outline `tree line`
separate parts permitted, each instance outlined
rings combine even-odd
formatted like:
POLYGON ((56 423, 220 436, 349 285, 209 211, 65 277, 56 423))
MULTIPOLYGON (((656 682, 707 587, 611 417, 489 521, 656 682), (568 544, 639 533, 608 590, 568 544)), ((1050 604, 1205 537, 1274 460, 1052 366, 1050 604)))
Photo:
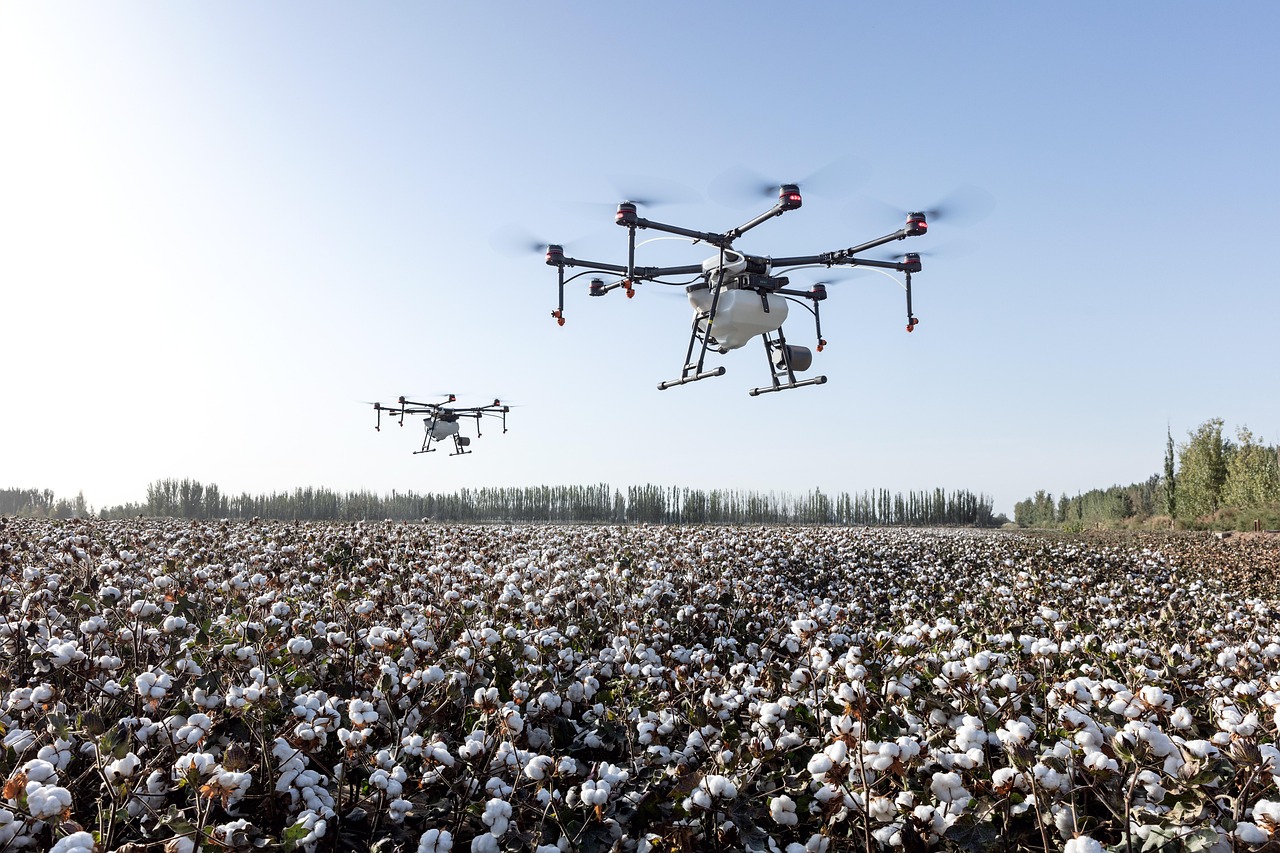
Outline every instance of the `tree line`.
POLYGON ((1014 506, 1014 521, 1021 526, 1080 528, 1161 518, 1191 526, 1248 526, 1256 520, 1273 529, 1280 523, 1280 446, 1268 445, 1244 426, 1237 429, 1234 441, 1224 435, 1225 424, 1222 418, 1211 418, 1190 432, 1185 442, 1175 444, 1171 431, 1167 431, 1163 470, 1141 483, 1093 490, 1070 497, 1064 494, 1055 502, 1051 493, 1042 490, 1014 506))
POLYGON ((76 517, 84 517, 90 513, 82 491, 73 499, 55 499, 54 491, 33 489, 9 488, 0 490, 0 516, 10 515, 16 516, 56 518, 70 519, 76 517))
MULTIPOLYGON (((797 524, 879 526, 998 526, 1008 519, 994 514, 992 498, 964 490, 937 489, 895 493, 882 489, 828 494, 817 488, 805 493, 644 485, 615 489, 607 484, 546 486, 465 488, 449 493, 392 492, 385 496, 366 491, 339 492, 322 487, 306 487, 287 492, 227 494, 216 485, 189 479, 160 479, 149 484, 145 501, 104 508, 96 514, 103 519, 145 516, 199 519, 355 520, 370 519, 414 520, 427 518, 446 522, 519 522, 695 524, 797 524)), ((53 493, 43 492, 39 501, 0 503, 0 514, 52 516, 53 493)), ((81 518, 89 514, 81 495, 76 501, 81 518)))

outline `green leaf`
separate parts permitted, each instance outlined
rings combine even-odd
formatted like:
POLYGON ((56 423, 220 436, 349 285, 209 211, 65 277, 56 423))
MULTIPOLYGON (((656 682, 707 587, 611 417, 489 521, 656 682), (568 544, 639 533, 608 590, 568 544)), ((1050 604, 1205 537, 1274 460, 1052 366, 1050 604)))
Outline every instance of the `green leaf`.
POLYGON ((296 849, 303 838, 309 834, 307 828, 298 822, 289 826, 285 831, 283 837, 283 846, 285 851, 292 851, 296 849))

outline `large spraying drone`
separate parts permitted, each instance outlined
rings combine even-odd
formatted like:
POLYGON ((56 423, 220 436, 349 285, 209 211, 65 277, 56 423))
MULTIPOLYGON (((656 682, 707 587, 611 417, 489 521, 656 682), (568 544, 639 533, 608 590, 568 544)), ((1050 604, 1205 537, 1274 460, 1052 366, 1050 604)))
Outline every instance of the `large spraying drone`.
POLYGON ((561 244, 547 245, 545 262, 559 270, 559 307, 550 313, 563 326, 565 283, 590 274, 589 295, 597 298, 619 288, 631 299, 636 284, 646 282, 668 285, 684 285, 694 314, 684 365, 679 378, 659 383, 659 391, 725 374, 724 366, 706 369, 707 352, 725 353, 742 347, 758 335, 763 341, 771 374, 771 385, 750 390, 750 396, 826 383, 825 375, 797 381, 796 374, 811 368, 813 354, 807 347, 788 344, 782 330, 790 302, 809 310, 815 322, 817 352, 827 344, 822 335, 819 304, 828 297, 825 283, 814 283, 808 290, 792 289, 786 273, 802 268, 867 267, 903 273, 906 297, 907 331, 911 332, 919 322, 912 310, 912 274, 921 271, 920 255, 912 252, 891 260, 867 258, 861 254, 891 242, 927 233, 926 212, 909 212, 903 229, 849 248, 812 255, 773 258, 736 251, 732 245, 743 234, 770 219, 801 207, 802 198, 797 184, 781 184, 775 206, 738 227, 722 233, 697 231, 640 217, 636 201, 618 204, 615 222, 628 230, 628 252, 626 264, 612 264, 567 257, 561 244), (636 232, 642 229, 650 229, 691 239, 719 250, 700 264, 680 266, 636 266, 636 232), (581 267, 584 271, 566 277, 566 268, 581 267))
POLYGON ((510 407, 496 398, 490 405, 471 407, 452 407, 448 405, 456 400, 455 394, 448 394, 441 403, 423 403, 411 401, 400 395, 396 406, 384 406, 379 402, 372 403, 378 418, 374 429, 380 432, 382 412, 397 419, 402 428, 406 416, 424 415, 425 434, 422 446, 415 454, 433 452, 437 449, 432 444, 452 437, 454 449, 449 456, 472 453, 468 448, 472 439, 460 434, 460 418, 473 418, 476 422, 476 435, 481 437, 480 422, 484 417, 501 418, 503 434, 507 432, 506 417, 510 407))

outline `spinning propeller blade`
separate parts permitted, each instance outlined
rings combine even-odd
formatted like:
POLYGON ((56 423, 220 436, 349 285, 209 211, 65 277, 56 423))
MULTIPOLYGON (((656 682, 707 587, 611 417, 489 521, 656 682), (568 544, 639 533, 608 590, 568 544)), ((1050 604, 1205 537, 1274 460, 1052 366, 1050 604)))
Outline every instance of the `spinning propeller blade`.
POLYGON ((613 177, 609 180, 616 192, 619 202, 627 201, 642 207, 655 207, 659 206, 702 203, 704 199, 702 195, 692 188, 675 181, 649 176, 626 175, 613 177))
POLYGON ((991 214, 996 204, 994 196, 987 191, 974 185, 961 185, 929 207, 915 207, 908 209, 874 199, 860 199, 850 204, 848 212, 860 221, 866 219, 869 213, 879 219, 901 220, 912 212, 923 212, 929 224, 942 223, 959 227, 968 227, 978 223, 991 214))
POLYGON ((868 170, 861 159, 850 155, 844 155, 809 173, 783 181, 772 180, 755 171, 740 165, 732 167, 715 178, 707 190, 713 201, 729 207, 743 207, 765 200, 775 200, 784 184, 797 184, 802 194, 809 193, 820 196, 836 198, 850 194, 864 183, 868 170))

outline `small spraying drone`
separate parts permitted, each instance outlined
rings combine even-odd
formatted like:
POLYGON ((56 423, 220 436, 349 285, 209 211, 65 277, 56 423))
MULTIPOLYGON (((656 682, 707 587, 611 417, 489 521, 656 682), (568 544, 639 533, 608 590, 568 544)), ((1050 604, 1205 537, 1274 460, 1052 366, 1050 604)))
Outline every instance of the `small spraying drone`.
POLYGON ((694 313, 685 362, 679 378, 659 383, 659 391, 725 374, 724 366, 706 370, 705 362, 708 351, 723 353, 742 347, 758 335, 763 341, 771 373, 771 385, 750 390, 750 396, 826 383, 825 375, 797 381, 796 373, 810 369, 813 355, 808 347, 788 344, 782 329, 791 302, 811 312, 815 322, 817 352, 824 350, 819 305, 828 296, 825 283, 814 283, 808 290, 792 289, 785 273, 804 268, 867 267, 904 273, 908 333, 919 323, 912 309, 912 274, 921 271, 920 254, 909 253, 892 260, 871 259, 859 255, 891 242, 927 233, 926 212, 910 212, 903 229, 849 248, 812 255, 774 258, 744 253, 731 248, 739 237, 767 220, 802 207, 802 198, 797 184, 781 184, 774 207, 738 227, 722 233, 696 231, 639 217, 636 202, 627 201, 618 205, 615 222, 628 230, 628 253, 626 265, 582 260, 566 256, 562 245, 547 245, 545 261, 559 270, 559 304, 550 314, 563 326, 565 284, 581 276, 594 275, 589 284, 589 296, 598 297, 621 287, 631 299, 637 283, 646 282, 668 285, 684 285, 694 313), (683 237, 718 248, 718 253, 696 265, 656 267, 636 266, 636 231, 650 229, 683 237), (566 277, 566 268, 582 267, 585 271, 566 277), (598 274, 607 273, 618 278, 608 282, 598 274), (665 280, 673 277, 687 277, 684 281, 665 280))
POLYGON ((401 395, 396 406, 384 406, 378 402, 372 403, 378 418, 374 429, 380 432, 382 412, 398 419, 399 425, 403 428, 405 416, 424 415, 425 434, 422 446, 415 454, 433 452, 437 449, 432 444, 452 437, 454 449, 450 456, 472 453, 468 448, 472 439, 460 434, 460 418, 472 418, 476 421, 477 437, 481 436, 480 421, 485 417, 496 417, 501 419, 504 435, 507 431, 506 417, 510 407, 496 398, 491 405, 472 407, 449 407, 456 399, 455 395, 449 393, 441 403, 421 403, 412 401, 401 395))

